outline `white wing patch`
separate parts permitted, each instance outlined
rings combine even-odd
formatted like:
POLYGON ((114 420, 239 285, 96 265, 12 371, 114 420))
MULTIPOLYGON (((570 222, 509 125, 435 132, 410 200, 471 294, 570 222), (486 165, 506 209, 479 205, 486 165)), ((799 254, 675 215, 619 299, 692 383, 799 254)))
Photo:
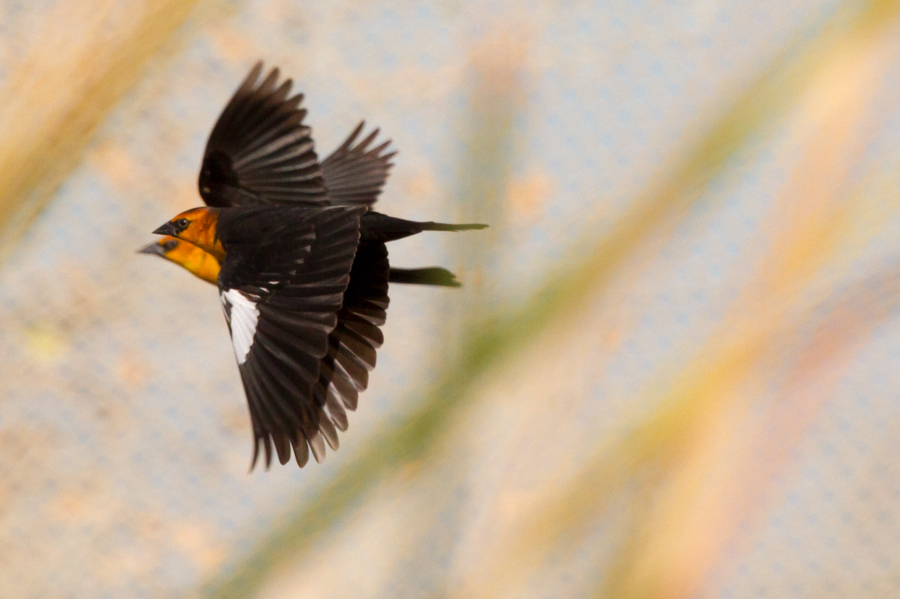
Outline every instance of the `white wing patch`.
POLYGON ((235 288, 221 292, 221 300, 226 308, 225 312, 230 324, 234 349, 238 364, 242 365, 246 360, 252 346, 257 327, 259 312, 254 301, 235 288))

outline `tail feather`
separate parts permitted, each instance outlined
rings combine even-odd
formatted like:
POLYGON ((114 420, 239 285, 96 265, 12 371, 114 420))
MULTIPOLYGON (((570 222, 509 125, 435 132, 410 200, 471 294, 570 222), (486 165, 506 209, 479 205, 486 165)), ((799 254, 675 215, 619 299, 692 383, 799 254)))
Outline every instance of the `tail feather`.
POLYGON ((461 285, 456 279, 453 273, 443 268, 437 267, 410 269, 394 268, 392 267, 389 272, 389 282, 396 283, 426 285, 450 287, 460 287, 461 285))
POLYGON ((371 211, 364 214, 360 221, 361 240, 367 240, 383 242, 387 242, 410 236, 425 231, 456 231, 484 229, 489 225, 476 223, 466 224, 451 224, 431 222, 419 222, 400 219, 371 211))
POLYGON ((489 226, 485 224, 469 223, 471 224, 451 224, 439 223, 428 221, 428 222, 415 223, 421 226, 421 231, 452 231, 475 230, 485 229, 489 226))

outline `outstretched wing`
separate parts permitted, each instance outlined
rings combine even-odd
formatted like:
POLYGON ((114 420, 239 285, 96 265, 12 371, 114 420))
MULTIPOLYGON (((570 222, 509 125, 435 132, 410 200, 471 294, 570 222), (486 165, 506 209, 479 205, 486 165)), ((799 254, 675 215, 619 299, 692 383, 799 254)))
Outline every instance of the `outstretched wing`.
MULTIPOLYGON (((368 372, 374 368, 376 361, 376 350, 383 344, 383 335, 379 327, 385 323, 389 301, 388 294, 389 264, 386 246, 382 243, 361 243, 358 248, 351 271, 349 284, 344 294, 343 304, 337 316, 337 325, 328 337, 328 352, 321 361, 319 378, 313 389, 313 396, 318 405, 326 405, 336 427, 343 432, 348 426, 346 410, 356 410, 359 392, 366 389, 368 382, 368 372)), ((337 448, 337 435, 329 444, 337 448)))
POLYGON ((373 143, 379 132, 377 128, 357 144, 353 145, 362 132, 365 124, 364 120, 358 125, 341 146, 334 151, 322 164, 323 174, 331 204, 352 204, 369 206, 375 203, 388 177, 392 164, 390 160, 397 151, 385 152, 392 141, 386 141, 369 150, 369 146, 373 143))
POLYGON ((279 84, 279 72, 276 67, 258 84, 264 63, 259 62, 254 67, 223 110, 210 135, 205 151, 199 179, 200 194, 207 205, 217 207, 267 205, 327 205, 326 190, 311 134, 311 128, 302 124, 307 110, 300 108, 303 94, 289 97, 292 81, 288 79, 279 84))
POLYGON ((325 442, 337 446, 334 425, 319 402, 314 399, 313 390, 320 378, 320 363, 329 352, 329 335, 335 330, 359 240, 359 217, 365 208, 357 207, 304 208, 241 210, 239 215, 221 215, 219 227, 223 228, 222 217, 229 219, 222 238, 228 252, 219 277, 219 288, 250 410, 254 434, 254 466, 262 445, 267 468, 271 462, 273 444, 282 465, 290 458, 292 447, 301 468, 308 461, 310 447, 318 460, 323 456, 325 442))

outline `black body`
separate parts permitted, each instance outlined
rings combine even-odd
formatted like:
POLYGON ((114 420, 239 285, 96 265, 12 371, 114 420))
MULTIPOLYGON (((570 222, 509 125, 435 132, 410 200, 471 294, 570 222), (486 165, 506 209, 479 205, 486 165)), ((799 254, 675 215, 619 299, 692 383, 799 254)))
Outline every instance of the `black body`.
POLYGON ((389 140, 369 150, 378 133, 377 129, 356 144, 365 124, 361 123, 332 155, 319 164, 309 127, 303 124, 302 94, 290 97, 291 80, 279 84, 277 68, 258 84, 263 65, 258 62, 226 106, 209 137, 198 182, 202 199, 219 214, 216 230, 225 250, 218 282, 248 401, 254 433, 254 466, 262 446, 267 468, 271 461, 273 445, 282 465, 291 457, 291 447, 301 468, 308 460, 310 451, 319 462, 325 456, 325 444, 338 449, 337 430, 347 430, 347 410, 355 410, 359 393, 365 389, 383 337, 379 327, 385 323, 389 282, 459 287, 453 274, 442 268, 390 269, 385 243, 427 230, 449 231, 482 228, 486 225, 450 225, 402 220, 370 211, 387 179, 395 152, 387 152, 389 140))

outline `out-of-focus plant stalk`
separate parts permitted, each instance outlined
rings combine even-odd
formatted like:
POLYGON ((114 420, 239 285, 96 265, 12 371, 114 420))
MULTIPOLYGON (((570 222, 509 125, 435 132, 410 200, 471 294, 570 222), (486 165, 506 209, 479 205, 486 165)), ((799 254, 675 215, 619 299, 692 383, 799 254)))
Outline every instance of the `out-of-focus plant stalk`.
MULTIPOLYGON (((879 25, 871 38, 860 32, 836 46, 797 104, 798 134, 808 138, 808 152, 779 201, 775 244, 757 279, 695 360, 669 384, 647 391, 661 408, 642 422, 623 441, 604 448, 571 486, 566 486, 522 515, 510 538, 490 552, 497 557, 459 596, 496 597, 506 593, 563 538, 570 542, 596 518, 640 469, 662 464, 669 474, 658 493, 656 508, 641 516, 629 547, 625 547, 610 580, 604 580, 598 597, 692 597, 748 506, 743 498, 760 490, 749 486, 770 480, 748 479, 718 458, 725 448, 744 440, 731 428, 747 405, 735 402, 737 386, 743 385, 776 347, 795 335, 816 304, 804 296, 811 278, 827 263, 846 267, 850 259, 843 238, 850 234, 851 213, 865 209, 865 203, 847 201, 844 184, 854 161, 867 140, 861 133, 866 101, 873 95, 899 51, 895 27, 879 25)), ((854 335, 849 329, 843 342, 852 344, 876 323, 869 319, 854 335)), ((805 409, 814 414, 819 404, 809 401, 805 409)), ((863 219, 872 225, 871 234, 881 226, 874 219, 863 219)), ((783 441, 788 445, 797 442, 799 434, 783 441)), ((817 353, 817 346, 806 347, 806 353, 817 353)))
MULTIPOLYGON (((688 444, 683 459, 672 466, 671 477, 658 496, 657 508, 641 517, 635 542, 598 596, 633 597, 695 597, 740 523, 748 520, 784 461, 771 459, 759 464, 754 458, 753 431, 746 430, 746 418, 734 417, 749 409, 747 394, 736 394, 732 389, 710 390, 709 380, 725 371, 734 386, 752 379, 785 340, 794 337, 814 311, 816 292, 809 281, 826 265, 844 275, 853 256, 848 238, 860 234, 850 226, 854 217, 868 207, 848 186, 853 166, 866 148, 867 130, 884 125, 880 122, 867 126, 867 102, 875 95, 900 51, 896 15, 893 22, 867 22, 875 28, 866 36, 862 30, 839 46, 797 105, 793 138, 806 138, 806 155, 797 165, 776 207, 773 248, 755 283, 737 303, 704 354, 729 356, 730 351, 719 345, 723 339, 735 346, 763 347, 735 373, 715 361, 706 361, 709 374, 674 389, 681 402, 701 404, 696 420, 681 431, 667 431, 676 444, 688 444)), ((830 347, 828 354, 853 346, 881 320, 874 318, 844 329, 841 342, 830 347)), ((768 438, 770 455, 788 455, 800 440, 803 426, 795 426, 790 434, 768 438)), ((821 363, 829 358, 818 342, 806 346, 796 367, 807 370, 809 363, 821 363)), ((797 408, 805 422, 811 422, 828 393, 820 386, 817 400, 806 399, 797 408)), ((882 225, 868 218, 873 235, 882 225)), ((837 374, 832 371, 827 378, 834 383, 837 374)), ((870 314, 864 303, 856 309, 870 314)))
POLYGON ((5 256, 62 181, 78 163, 85 148, 99 125, 121 97, 139 78, 147 60, 157 52, 183 23, 199 0, 127 0, 127 7, 119 0, 91 0, 86 2, 70 1, 55 3, 51 9, 57 13, 42 20, 47 28, 37 36, 23 59, 9 75, 0 91, 0 201, 0 259, 5 256))

